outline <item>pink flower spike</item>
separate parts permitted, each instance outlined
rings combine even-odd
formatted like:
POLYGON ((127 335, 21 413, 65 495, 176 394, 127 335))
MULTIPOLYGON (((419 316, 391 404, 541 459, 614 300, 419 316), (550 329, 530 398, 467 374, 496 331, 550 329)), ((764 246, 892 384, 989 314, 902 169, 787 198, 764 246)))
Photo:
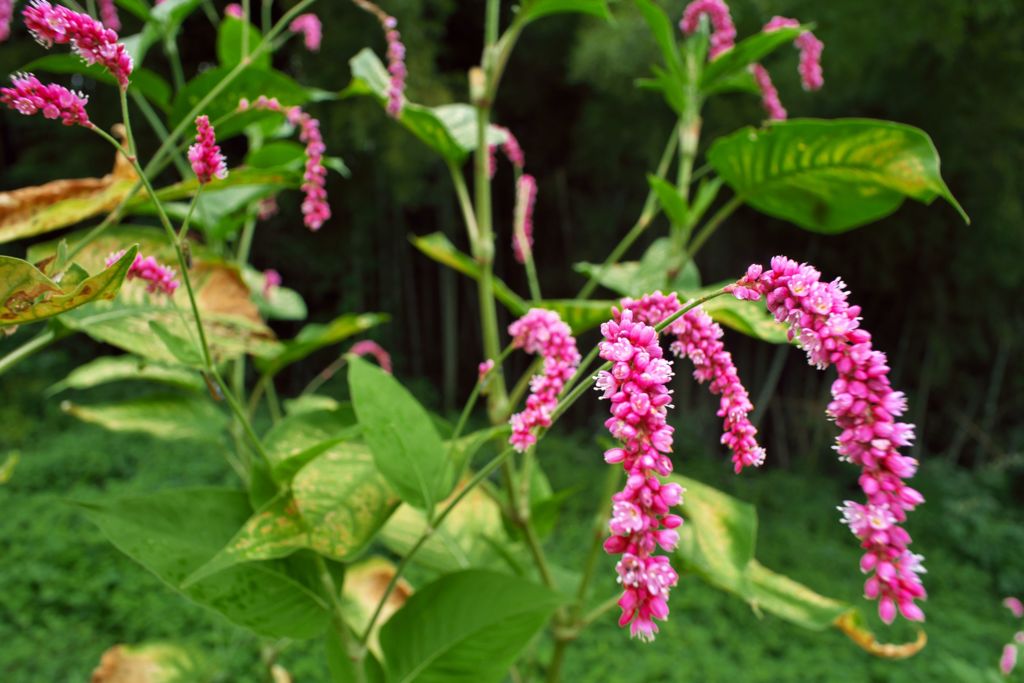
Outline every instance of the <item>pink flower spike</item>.
POLYGON ((237 19, 243 19, 243 8, 241 4, 237 3, 229 3, 225 8, 225 16, 237 19))
POLYGON ((879 615, 888 623, 895 618, 897 610, 910 621, 924 621, 924 614, 915 603, 927 597, 919 575, 924 574, 923 557, 910 551, 911 537, 902 527, 908 513, 923 501, 921 494, 904 482, 916 472, 917 460, 899 453, 899 449, 912 443, 913 426, 896 420, 907 408, 903 395, 890 387, 886 355, 872 348, 871 335, 860 327, 860 307, 851 306, 842 280, 822 281, 820 272, 808 264, 801 264, 779 255, 771 260, 770 268, 752 267, 731 289, 736 298, 763 299, 776 320, 787 324, 789 337, 806 351, 809 362, 821 370, 834 365, 838 376, 831 388, 832 400, 827 409, 828 416, 841 429, 835 448, 841 459, 861 467, 859 483, 868 500, 865 505, 848 500, 842 508, 843 521, 860 541, 865 552, 859 566, 869 577, 865 585, 865 596, 879 601, 879 615))
POLYGON ((279 272, 273 269, 268 269, 263 273, 264 281, 262 291, 262 295, 264 298, 268 298, 275 288, 279 287, 282 283, 282 278, 279 272))
POLYGON ((609 530, 611 534, 604 544, 605 552, 622 555, 615 568, 624 592, 618 603, 622 610, 619 622, 620 627, 629 626, 631 635, 645 641, 652 641, 659 630, 653 619, 665 620, 668 615, 668 597, 679 578, 666 556, 655 554, 659 548, 671 552, 678 540, 676 529, 683 520, 669 512, 672 506, 681 502, 682 490, 676 483, 664 484, 659 477, 671 474, 672 427, 666 421, 671 395, 666 386, 672 377, 671 362, 664 359, 655 328, 635 319, 633 311, 627 308, 621 311, 613 308, 613 319, 600 327, 604 340, 599 345, 600 357, 613 363, 611 371, 600 374, 598 387, 611 405, 611 416, 605 423, 613 437, 621 442, 621 447, 607 450, 603 456, 609 464, 621 464, 628 476, 624 490, 614 495, 609 530))
POLYGON ((215 132, 206 115, 201 115, 196 118, 195 124, 197 129, 196 142, 189 149, 187 155, 193 170, 201 185, 209 183, 214 178, 223 179, 227 177, 228 172, 224 156, 216 143, 215 132))
POLYGON ((363 340, 354 344, 350 349, 348 353, 358 356, 372 355, 375 358, 382 369, 389 374, 392 374, 393 369, 390 354, 375 342, 371 340, 363 340))
POLYGON ((533 231, 533 215, 537 191, 536 181, 531 174, 522 174, 517 181, 516 192, 516 200, 514 216, 514 230, 512 243, 514 258, 521 264, 526 262, 528 257, 532 259, 533 231))
POLYGON ((47 48, 55 44, 70 44, 73 51, 88 64, 100 64, 114 76, 122 89, 127 87, 133 67, 132 60, 123 44, 118 42, 118 35, 114 29, 106 27, 86 14, 75 12, 60 5, 53 6, 46 0, 33 0, 22 12, 27 27, 37 42, 47 48))
POLYGON ((680 30, 686 35, 690 35, 696 31, 699 25, 700 18, 705 15, 709 18, 712 28, 710 39, 709 59, 713 59, 732 48, 735 44, 736 32, 728 6, 723 0, 693 0, 686 7, 679 25, 680 30))
POLYGON ((533 308, 510 325, 508 330, 513 346, 532 354, 539 354, 543 359, 543 373, 532 377, 530 385, 531 391, 524 410, 510 417, 512 432, 509 442, 518 452, 524 452, 536 442, 536 429, 550 427, 552 413, 557 405, 558 397, 568 380, 573 376, 580 361, 580 355, 570 329, 553 310, 533 308))
POLYGON ((5 42, 10 36, 10 28, 13 15, 13 0, 0 0, 0 42, 5 42))
POLYGON ((494 126, 497 130, 505 134, 506 138, 504 143, 502 143, 502 149, 506 157, 514 167, 521 171, 525 166, 525 156, 521 147, 515 135, 507 128, 500 126, 494 126))
MULTIPOLYGON (((181 283, 176 278, 176 271, 169 267, 158 263, 153 256, 143 257, 142 254, 137 253, 126 277, 129 280, 138 279, 145 280, 147 284, 146 288, 149 293, 162 293, 168 296, 172 296, 181 283)), ((105 262, 106 267, 110 267, 124 256, 126 250, 122 250, 109 255, 105 262)))
POLYGON ((86 127, 92 126, 85 109, 88 99, 84 94, 73 91, 56 84, 42 84, 33 74, 14 74, 12 78, 13 88, 0 88, 0 102, 24 115, 30 115, 41 113, 48 119, 60 119, 65 126, 80 125, 86 127))
MULTIPOLYGON (((803 31, 794 41, 794 46, 800 51, 800 57, 798 70, 800 75, 803 88, 808 91, 815 91, 821 89, 824 84, 821 56, 823 51, 823 44, 811 31, 803 31)), ((783 28, 795 28, 800 26, 800 22, 794 19, 778 16, 774 16, 763 28, 763 32, 769 32, 783 28)))
POLYGON ((1003 649, 999 662, 999 667, 1001 672, 1004 676, 1008 676, 1012 673, 1016 666, 1018 653, 1017 648, 1014 644, 1006 644, 1003 649))
POLYGON ((303 35, 305 47, 311 52, 319 52, 322 40, 322 25, 317 15, 313 13, 304 13, 295 18, 289 26, 289 30, 294 33, 300 33, 303 35))
POLYGON ((1019 618, 1024 617, 1024 603, 1019 599, 1015 597, 1007 597, 1002 602, 1003 606, 1010 610, 1014 617, 1019 618))
POLYGON ((393 17, 389 16, 384 19, 383 24, 387 41, 388 71, 390 75, 390 81, 387 93, 387 104, 386 108, 389 115, 396 119, 399 117, 405 101, 404 94, 407 71, 405 60, 406 49, 401 40, 400 33, 397 29, 397 20, 393 17))
POLYGON ((786 120, 788 113, 782 104, 777 90, 774 85, 768 72, 761 64, 756 63, 749 66, 762 96, 762 104, 770 120, 786 120))
POLYGON ((121 26, 117 9, 114 0, 99 0, 99 9, 102 22, 105 27, 112 30, 117 31, 121 31, 121 26))

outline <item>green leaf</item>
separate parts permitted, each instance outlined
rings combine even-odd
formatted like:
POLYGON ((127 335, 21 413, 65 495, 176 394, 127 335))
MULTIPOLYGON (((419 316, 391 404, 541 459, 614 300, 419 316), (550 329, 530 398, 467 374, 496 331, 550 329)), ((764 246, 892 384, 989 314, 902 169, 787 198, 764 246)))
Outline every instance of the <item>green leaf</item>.
MULTIPOLYGON (((476 147, 477 143, 476 111, 469 105, 459 103, 430 108, 406 101, 399 116, 399 122, 429 147, 451 163, 461 164, 476 147)), ((365 48, 349 60, 353 80, 340 96, 366 95, 374 97, 382 106, 386 104, 390 79, 387 70, 376 54, 370 48, 365 48)), ((505 142, 506 133, 491 125, 487 131, 487 141, 491 146, 505 142)))
MULTIPOLYGON (((652 243, 640 261, 624 262, 615 264, 604 270, 598 281, 603 286, 625 296, 637 297, 659 290, 665 292, 693 289, 700 285, 699 273, 693 260, 688 261, 672 282, 668 282, 668 272, 678 261, 678 255, 673 254, 670 238, 659 238, 652 243)), ((584 263, 575 264, 574 269, 583 274, 592 277, 602 272, 600 264, 584 263)))
POLYGON ((399 503, 377 470, 367 448, 361 444, 347 443, 333 446, 301 468, 294 476, 290 491, 282 492, 251 516, 221 551, 186 580, 184 585, 188 586, 243 562, 283 558, 304 547, 337 561, 348 561, 360 555, 399 503))
POLYGON ((303 359, 318 350, 335 344, 387 321, 388 315, 365 313, 363 314, 345 314, 326 324, 312 323, 305 326, 294 339, 284 342, 280 351, 272 357, 257 360, 257 366, 264 374, 273 375, 288 365, 303 359))
MULTIPOLYGON (((411 236, 410 240, 415 247, 430 258, 476 280, 481 277, 481 271, 478 263, 471 257, 458 250, 442 232, 437 232, 424 236, 411 236)), ((512 290, 501 279, 494 278, 494 289, 495 297, 513 313, 518 316, 526 312, 529 308, 529 304, 512 290)))
POLYGON ((221 444, 227 425, 227 418, 209 399, 190 396, 148 396, 115 403, 84 405, 64 401, 61 406, 65 412, 83 421, 98 425, 108 430, 118 432, 145 433, 156 438, 168 440, 179 440, 188 439, 221 444))
POLYGON ((783 28, 768 32, 760 32, 740 41, 731 49, 719 55, 705 66, 701 80, 701 88, 706 92, 717 85, 742 73, 749 65, 759 61, 783 45, 791 43, 803 32, 813 29, 813 25, 804 25, 797 27, 783 28))
POLYGON ((308 312, 305 302, 301 295, 294 290, 279 285, 271 287, 269 292, 265 294, 266 286, 266 278, 264 274, 245 264, 242 271, 243 278, 252 293, 252 297, 262 316, 269 319, 286 320, 303 320, 307 318, 308 312))
POLYGON ((195 392, 205 391, 205 384, 198 373, 175 365, 148 362, 143 359, 129 355, 99 357, 75 369, 64 379, 48 388, 45 394, 52 395, 70 389, 82 390, 117 381, 151 381, 195 392))
POLYGON ((687 203, 677 188, 660 177, 650 174, 646 177, 651 188, 656 194, 659 204, 671 223, 678 226, 685 226, 689 225, 687 203))
POLYGON ((377 467, 403 500, 417 507, 430 511, 435 503, 446 496, 452 485, 448 475, 447 451, 427 412, 405 388, 391 375, 355 356, 349 358, 349 384, 354 408, 365 439, 373 454, 377 467))
POLYGON ((852 609, 850 605, 821 595, 801 584, 766 568, 754 559, 749 565, 747 573, 750 580, 750 602, 753 608, 765 611, 804 628, 812 630, 823 630, 832 626, 837 618, 852 609))
POLYGON ((605 0, 525 0, 521 5, 515 20, 524 25, 546 16, 561 13, 577 13, 591 15, 608 21, 612 18, 605 0))
POLYGON ((685 488, 682 513, 687 522, 680 528, 680 542, 676 553, 709 583, 747 598, 752 594, 746 569, 753 559, 757 532, 757 515, 753 506, 744 503, 698 481, 675 475, 669 479, 685 488))
POLYGON ((0 327, 32 323, 64 313, 94 301, 113 299, 119 290, 135 258, 137 247, 131 245, 118 260, 109 267, 99 266, 97 275, 84 278, 85 272, 81 267, 73 265, 69 272, 67 287, 49 278, 29 262, 9 256, 0 256, 0 327))
POLYGON ((812 119, 795 119, 774 123, 764 130, 745 128, 715 142, 708 152, 708 161, 745 202, 758 210, 815 232, 839 233, 879 219, 895 211, 907 197, 929 204, 937 197, 944 198, 969 220, 941 178, 939 157, 930 139, 923 131, 903 124, 865 119, 816 120, 812 119))
POLYGON ((246 157, 246 164, 255 168, 272 168, 291 165, 297 162, 301 163, 305 157, 305 148, 299 143, 288 140, 273 140, 255 149, 250 151, 246 157))
MULTIPOLYGON (((250 52, 262 39, 262 34, 255 26, 241 19, 226 15, 220 22, 217 39, 217 53, 220 64, 225 67, 232 67, 242 62, 243 52, 243 34, 247 23, 248 25, 248 43, 250 52)), ((269 51, 265 51, 252 61, 253 67, 261 69, 269 69, 271 65, 271 56, 269 51)))
POLYGON ((4 460, 0 465, 0 485, 6 485, 12 478, 16 467, 20 461, 21 455, 19 451, 9 451, 4 460))
POLYGON ((522 649, 544 625, 564 599, 542 587, 519 578, 483 570, 471 570, 448 575, 418 590, 380 631, 380 642, 386 657, 387 679, 393 683, 407 683, 414 680, 423 683, 463 681, 467 683, 500 682, 522 649))
POLYGON ((335 443, 352 439, 359 432, 354 412, 349 404, 341 404, 329 409, 315 408, 290 414, 276 424, 263 438, 264 446, 267 452, 272 475, 276 481, 287 482, 302 465, 335 443))
POLYGON ((544 300, 535 304, 539 307, 555 311, 565 323, 569 325, 574 335, 578 335, 607 321, 611 318, 611 307, 618 303, 613 301, 589 300, 544 300))
POLYGON ((200 369, 204 367, 203 358, 201 352, 191 340, 179 336, 172 332, 158 320, 150 320, 149 326, 154 335, 163 343, 165 347, 179 363, 188 367, 200 369))
MULTIPOLYGON (((118 83, 108 70, 96 64, 88 65, 75 55, 65 53, 46 55, 36 59, 23 67, 21 71, 32 73, 42 72, 57 74, 80 74, 101 83, 116 87, 118 83)), ((133 69, 130 79, 132 90, 137 92, 164 111, 169 110, 172 93, 172 86, 157 73, 143 67, 133 69)))
POLYGON ((234 623, 266 636, 303 639, 317 636, 324 631, 330 620, 328 608, 322 599, 289 576, 280 563, 252 563, 236 566, 186 588, 182 587, 184 580, 222 548, 251 513, 245 493, 233 490, 202 488, 171 490, 77 503, 117 548, 155 574, 171 587, 198 603, 221 613, 234 623))

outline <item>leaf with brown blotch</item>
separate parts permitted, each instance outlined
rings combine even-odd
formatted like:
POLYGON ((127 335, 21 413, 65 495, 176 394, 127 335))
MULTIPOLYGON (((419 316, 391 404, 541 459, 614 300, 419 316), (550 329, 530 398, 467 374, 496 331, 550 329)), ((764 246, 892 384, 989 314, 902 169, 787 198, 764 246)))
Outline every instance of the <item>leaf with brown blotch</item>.
MULTIPOLYGON (((346 567, 342 596, 350 626, 360 632, 364 631, 375 609, 396 572, 395 564, 386 559, 376 555, 346 567)), ((378 635, 380 625, 386 623, 391 616, 401 608, 413 593, 413 587, 404 579, 400 578, 384 605, 367 644, 377 657, 381 657, 378 635)))

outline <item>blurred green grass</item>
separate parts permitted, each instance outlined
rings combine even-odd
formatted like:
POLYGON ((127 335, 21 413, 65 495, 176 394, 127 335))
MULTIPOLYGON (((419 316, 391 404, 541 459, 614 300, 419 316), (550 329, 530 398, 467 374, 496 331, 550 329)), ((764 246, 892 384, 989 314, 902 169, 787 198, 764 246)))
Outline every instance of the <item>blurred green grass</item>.
MULTIPOLYGON (((0 679, 13 683, 85 681, 104 650, 115 644, 165 640, 181 642, 201 651, 223 681, 264 681, 266 674, 259 661, 260 641, 202 608, 185 601, 109 545, 66 500, 197 484, 230 484, 232 476, 217 449, 110 433, 64 416, 53 401, 43 408, 10 401, 0 407, 0 424, 6 425, 3 448, 17 448, 23 454, 10 482, 0 488, 0 679)), ((608 615, 569 650, 563 681, 797 681, 876 682, 949 681, 948 656, 991 668, 1013 625, 998 601, 1024 584, 1024 531, 1020 511, 1008 505, 1007 477, 997 472, 972 473, 950 467, 937 457, 925 462, 917 481, 929 501, 910 521, 916 549, 927 556, 929 644, 921 654, 907 661, 890 662, 871 658, 836 631, 810 633, 769 616, 759 618, 746 605, 687 576, 673 594, 672 616, 653 645, 630 641, 608 615)), ((839 524, 835 506, 854 493, 855 477, 849 466, 823 473, 769 469, 733 477, 725 460, 691 453, 693 440, 683 435, 679 470, 756 504, 761 518, 757 556, 764 564, 830 596, 847 600, 871 612, 873 607, 860 598, 859 552, 853 539, 839 524)), ((539 455, 556 489, 599 490, 605 469, 590 434, 546 439, 539 455)), ((594 501, 581 494, 571 498, 548 544, 557 563, 572 567, 585 552, 594 501)), ((319 642, 293 644, 279 659, 299 682, 327 680, 319 642)), ((615 589, 611 558, 602 558, 595 589, 610 595, 615 589)), ((871 622, 884 640, 912 640, 915 631, 902 624, 886 630, 873 616, 871 622)), ((25 395, 37 397, 42 388, 26 378, 25 395)), ((541 641, 538 651, 545 657, 551 645, 541 641)))

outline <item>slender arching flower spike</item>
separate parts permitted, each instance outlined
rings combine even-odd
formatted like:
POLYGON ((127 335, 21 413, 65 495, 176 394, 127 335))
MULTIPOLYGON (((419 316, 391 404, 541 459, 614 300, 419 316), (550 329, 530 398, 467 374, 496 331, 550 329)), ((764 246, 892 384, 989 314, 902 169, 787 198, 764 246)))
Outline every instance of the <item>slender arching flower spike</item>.
POLYGON ((756 63, 749 66, 756 84, 761 93, 762 104, 770 120, 785 120, 788 115, 787 111, 782 104, 777 90, 773 83, 768 71, 760 64, 756 63))
POLYGON ((701 17, 706 15, 709 19, 713 30, 710 39, 709 59, 713 59, 734 47, 736 36, 736 30, 728 7, 724 0, 693 0, 686 7, 679 25, 680 30, 686 35, 690 35, 696 31, 701 17))
POLYGON ((195 122, 197 130, 196 141, 189 149, 187 155, 193 171, 202 185, 208 183, 214 178, 223 179, 227 177, 228 172, 224 156, 216 142, 215 132, 206 115, 199 115, 195 122))
POLYGON ((865 596, 879 601, 879 616, 888 624, 894 620, 897 610, 910 621, 924 621, 924 613, 916 603, 927 596, 919 575, 923 573, 922 556, 908 550, 912 537, 900 526, 906 519, 906 513, 924 502, 923 496, 904 482, 916 473, 918 460, 898 452, 914 440, 913 425, 896 421, 906 410, 905 395, 891 388, 885 354, 873 348, 871 334, 860 327, 860 307, 850 305, 843 281, 823 282, 817 269, 777 255, 767 269, 755 264, 730 289, 738 299, 756 300, 762 297, 776 320, 788 326, 788 333, 806 352, 810 363, 821 370, 833 365, 838 372, 827 413, 841 430, 835 447, 841 458, 862 468, 859 483, 867 498, 866 504, 848 501, 840 508, 844 522, 860 540, 865 553, 861 561, 862 572, 871 574, 865 584, 865 596))
POLYGON ((1013 615, 1015 617, 1019 619, 1024 617, 1024 603, 1019 599, 1015 597, 1007 597, 1002 602, 1003 606, 1007 608, 1013 615))
POLYGON ((392 363, 390 355, 385 349, 375 342, 371 340, 363 340, 354 344, 350 349, 348 353, 360 356, 370 355, 374 357, 382 369, 389 374, 393 373, 392 363))
POLYGON ((310 52, 319 52, 322 40, 322 25, 320 20, 316 14, 312 13, 306 13, 300 15, 293 20, 289 26, 289 30, 294 33, 302 33, 305 46, 310 52))
POLYGON ((30 115, 41 113, 48 119, 60 119, 64 125, 81 125, 85 127, 92 127, 85 109, 88 99, 85 95, 56 84, 42 84, 33 74, 14 74, 12 78, 13 87, 0 88, 0 102, 24 115, 30 115))
MULTIPOLYGON (((757 430, 748 418, 753 408, 747 391, 740 380, 731 356, 722 343, 723 331, 700 306, 687 311, 665 330, 676 337, 669 349, 678 357, 688 356, 694 366, 694 378, 701 383, 710 382, 709 388, 712 393, 721 397, 717 415, 723 419, 722 443, 730 448, 736 474, 748 466, 760 466, 765 460, 765 451, 756 440, 757 430)), ((656 325, 682 308, 675 292, 668 295, 656 292, 636 300, 627 298, 621 301, 621 309, 633 311, 634 320, 650 325, 656 325)))
POLYGON ((517 182, 517 187, 514 217, 514 228, 512 244, 514 257, 521 264, 527 262, 527 256, 531 253, 533 242, 533 215, 537 191, 536 181, 531 174, 522 174, 517 182))
MULTIPOLYGON (((811 31, 804 31, 793 41, 800 53, 799 66, 798 68, 803 88, 808 91, 815 91, 820 89, 824 86, 823 72, 821 64, 821 57, 824 45, 811 31)), ((763 32, 770 32, 781 28, 794 27, 799 27, 800 23, 795 19, 778 16, 774 16, 763 28, 763 32)))
MULTIPOLYGON (((523 411, 512 416, 510 420, 512 432, 509 442, 518 452, 524 452, 536 442, 536 429, 550 427, 551 415, 558 403, 558 396, 579 365, 580 355, 570 329, 553 310, 533 308, 507 328, 514 347, 522 349, 529 353, 538 354, 543 358, 543 373, 532 377, 530 385, 531 391, 523 411)), ((480 365, 481 374, 493 368, 493 360, 480 365)))
POLYGON ((10 28, 13 15, 13 0, 0 0, 0 42, 5 42, 10 36, 10 28))
MULTIPOLYGON (((127 275, 127 280, 140 279, 147 282, 147 291, 151 293, 161 293, 171 296, 181 284, 176 278, 176 271, 168 266, 160 264, 153 256, 145 257, 137 253, 127 275)), ((105 264, 108 268, 121 259, 125 253, 125 249, 108 255, 105 264)))
POLYGON ((116 6, 114 0, 100 0, 99 5, 100 14, 103 25, 107 28, 116 31, 121 31, 121 26, 118 11, 116 6))
POLYGON ((399 118, 405 102, 404 94, 407 71, 405 62, 406 50, 397 27, 398 23, 395 17, 389 14, 369 0, 352 0, 356 5, 368 13, 373 14, 380 23, 384 31, 387 44, 387 68, 390 78, 386 94, 386 112, 395 119, 399 118))
POLYGON ((655 327, 634 320, 634 311, 613 309, 613 319, 600 327, 604 339, 599 345, 599 356, 612 363, 610 371, 600 371, 595 386, 611 404, 611 416, 604 424, 621 445, 605 451, 604 458, 608 464, 621 464, 628 476, 624 490, 614 495, 609 529, 611 534, 604 544, 606 552, 622 556, 615 568, 624 591, 618 603, 622 610, 619 626, 629 625, 631 635, 645 641, 652 641, 659 630, 654 620, 667 619, 669 593, 679 580, 666 555, 656 555, 659 547, 666 552, 673 552, 679 540, 677 529, 684 521, 669 511, 681 502, 683 490, 677 483, 664 483, 660 478, 669 475, 674 467, 668 455, 672 450, 673 430, 666 420, 672 392, 666 388, 673 375, 670 361, 664 359, 655 327))
POLYGON ((44 0, 33 0, 22 12, 27 27, 37 42, 48 48, 55 44, 71 44, 73 50, 88 64, 100 64, 114 76, 122 89, 127 87, 133 68, 132 60, 124 45, 118 42, 117 32, 85 14, 76 12, 60 5, 55 6, 44 0))

